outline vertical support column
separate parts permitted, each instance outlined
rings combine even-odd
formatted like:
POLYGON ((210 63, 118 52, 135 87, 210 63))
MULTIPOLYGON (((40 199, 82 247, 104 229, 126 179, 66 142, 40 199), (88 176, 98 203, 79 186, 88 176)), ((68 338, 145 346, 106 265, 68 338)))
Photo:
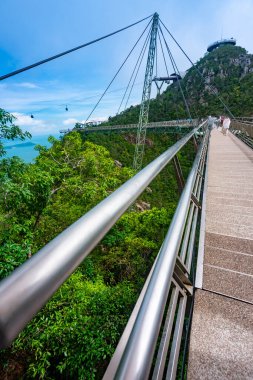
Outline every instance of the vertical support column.
POLYGON ((159 19, 159 16, 156 12, 153 17, 152 27, 150 39, 149 49, 147 62, 143 89, 141 106, 140 109, 139 120, 137 134, 135 150, 133 166, 135 170, 140 170, 142 166, 142 162, 143 158, 145 141, 146 137, 146 130, 148 122, 149 107, 151 90, 152 81, 154 64, 155 58, 156 47, 157 35, 159 19))

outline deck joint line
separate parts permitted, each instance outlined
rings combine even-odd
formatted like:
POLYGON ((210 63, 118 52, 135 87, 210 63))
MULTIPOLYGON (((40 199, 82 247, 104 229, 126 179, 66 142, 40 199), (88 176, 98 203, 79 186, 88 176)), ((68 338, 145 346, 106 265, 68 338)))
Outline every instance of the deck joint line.
POLYGON ((219 295, 226 298, 237 301, 251 305, 253 305, 253 302, 252 302, 245 300, 235 297, 222 293, 211 290, 206 288, 203 288, 200 290, 205 291, 209 293, 219 295))

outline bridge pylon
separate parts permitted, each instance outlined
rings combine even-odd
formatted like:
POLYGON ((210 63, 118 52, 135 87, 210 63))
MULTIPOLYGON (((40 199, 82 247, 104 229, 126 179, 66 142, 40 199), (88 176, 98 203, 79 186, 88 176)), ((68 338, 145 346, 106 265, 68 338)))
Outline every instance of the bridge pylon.
POLYGON ((150 39, 148 55, 146 67, 144 83, 139 118, 137 133, 135 151, 133 165, 134 169, 139 170, 141 169, 142 165, 144 150, 146 135, 146 130, 148 122, 149 107, 150 101, 151 88, 153 76, 153 71, 155 59, 157 40, 157 36, 159 20, 159 16, 156 12, 153 17, 150 39))

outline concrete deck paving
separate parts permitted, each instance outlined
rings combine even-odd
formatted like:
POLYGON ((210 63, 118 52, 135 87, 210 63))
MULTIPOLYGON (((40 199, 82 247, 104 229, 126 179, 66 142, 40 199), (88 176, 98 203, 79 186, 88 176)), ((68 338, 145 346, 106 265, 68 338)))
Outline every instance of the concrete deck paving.
POLYGON ((253 379, 253 150, 247 146, 230 133, 225 137, 218 130, 213 130, 211 134, 208 156, 208 164, 204 230, 202 232, 204 236, 203 259, 199 261, 198 265, 202 265, 202 276, 195 294, 195 299, 190 344, 188 375, 189 380, 253 379))

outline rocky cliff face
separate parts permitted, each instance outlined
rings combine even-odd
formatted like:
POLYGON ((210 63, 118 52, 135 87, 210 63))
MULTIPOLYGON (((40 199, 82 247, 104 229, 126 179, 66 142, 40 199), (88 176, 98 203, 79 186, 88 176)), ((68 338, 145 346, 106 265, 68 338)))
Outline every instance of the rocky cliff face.
MULTIPOLYGON (((200 77, 199 73, 193 67, 188 70, 181 83, 192 117, 204 117, 210 114, 217 115, 224 113, 224 107, 219 100, 214 94, 214 92, 220 95, 231 111, 236 116, 253 116, 253 55, 248 53, 244 48, 237 46, 221 46, 210 53, 208 53, 196 63, 196 66, 202 74, 204 79, 200 77)), ((164 93, 151 100, 150 104, 149 121, 158 121, 188 117, 178 84, 175 83, 168 86, 164 93)), ((125 111, 109 120, 109 124, 121 124, 134 123, 138 121, 140 106, 133 106, 125 111)))
POLYGON ((215 92, 220 94, 233 113, 237 115, 245 114, 248 115, 253 113, 253 104, 251 98, 253 94, 252 86, 253 82, 253 55, 247 53, 245 49, 237 46, 222 46, 207 55, 199 61, 196 65, 205 78, 201 81, 197 72, 192 68, 188 71, 183 84, 185 88, 187 88, 190 95, 189 103, 193 106, 197 107, 202 115, 205 111, 208 113, 222 112, 222 107, 213 96, 210 85, 215 92))

